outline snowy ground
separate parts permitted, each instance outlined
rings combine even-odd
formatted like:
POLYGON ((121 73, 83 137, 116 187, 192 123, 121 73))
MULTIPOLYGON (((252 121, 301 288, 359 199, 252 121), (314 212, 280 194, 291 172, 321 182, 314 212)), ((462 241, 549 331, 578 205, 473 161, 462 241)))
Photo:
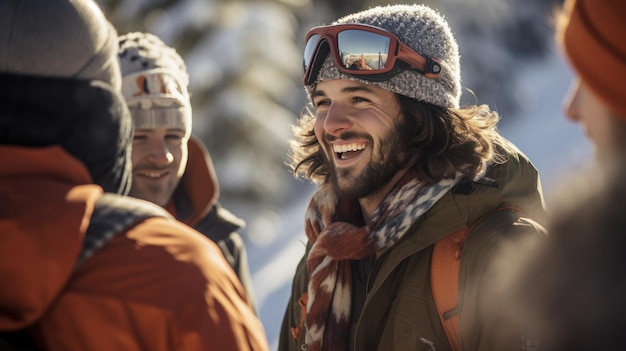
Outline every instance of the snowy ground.
MULTIPOLYGON (((504 120, 500 128, 501 133, 518 145, 523 152, 528 155, 540 172, 542 179, 544 191, 548 200, 561 175, 574 169, 591 157, 591 148, 577 125, 566 120, 563 115, 563 99, 567 92, 571 79, 571 72, 560 56, 556 55, 521 73, 525 78, 517 88, 527 107, 521 114, 513 116, 502 116, 504 120)), ((265 326, 272 350, 276 349, 276 341, 286 303, 290 294, 290 282, 296 265, 304 251, 303 215, 308 199, 308 194, 312 188, 306 187, 301 198, 275 215, 280 218, 278 227, 274 227, 276 234, 260 246, 249 247, 250 264, 259 305, 261 320, 265 326)))

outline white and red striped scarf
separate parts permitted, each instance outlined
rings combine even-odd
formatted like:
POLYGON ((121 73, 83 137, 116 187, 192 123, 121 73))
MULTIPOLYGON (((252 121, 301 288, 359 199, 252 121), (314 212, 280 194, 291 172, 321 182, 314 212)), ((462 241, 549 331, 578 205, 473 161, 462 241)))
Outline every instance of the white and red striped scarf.
POLYGON ((358 202, 337 199, 330 184, 322 184, 312 196, 306 215, 305 231, 309 240, 313 244, 307 260, 307 267, 310 278, 308 292, 305 341, 311 351, 343 351, 347 349, 351 317, 351 274, 349 260, 358 260, 369 257, 397 243, 407 232, 415 221, 429 209, 451 188, 457 183, 461 175, 453 179, 445 179, 436 184, 425 187, 416 177, 409 172, 382 201, 368 223, 363 226, 357 226, 350 223, 361 223, 362 213, 358 202))

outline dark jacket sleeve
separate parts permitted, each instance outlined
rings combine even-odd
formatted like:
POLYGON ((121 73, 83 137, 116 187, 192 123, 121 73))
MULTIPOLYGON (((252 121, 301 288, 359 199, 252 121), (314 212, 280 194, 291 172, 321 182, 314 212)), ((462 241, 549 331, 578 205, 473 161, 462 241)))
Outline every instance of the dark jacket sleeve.
POLYGON ((249 304, 258 316, 258 312, 255 292, 254 292, 252 280, 248 262, 245 244, 240 234, 236 232, 232 232, 225 238, 216 242, 227 260, 235 272, 245 289, 249 304))

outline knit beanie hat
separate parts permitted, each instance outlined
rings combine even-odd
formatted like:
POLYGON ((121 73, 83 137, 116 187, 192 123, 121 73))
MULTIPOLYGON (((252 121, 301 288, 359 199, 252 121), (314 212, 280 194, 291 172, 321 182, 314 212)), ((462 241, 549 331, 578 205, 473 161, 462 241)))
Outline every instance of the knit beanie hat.
POLYGON ((565 12, 570 14, 569 21, 561 29, 559 36, 569 59, 583 81, 614 111, 626 119, 626 88, 623 83, 626 78, 626 41, 623 36, 626 31, 626 2, 621 0, 568 0, 565 4, 565 12))
MULTIPOLYGON (((315 82, 334 79, 342 79, 353 80, 372 85, 412 98, 446 108, 458 107, 461 93, 460 62, 457 44, 448 25, 443 16, 434 10, 424 5, 389 5, 382 7, 377 7, 340 18, 331 24, 368 24, 386 30, 394 34, 405 44, 422 55, 438 60, 442 68, 441 74, 436 78, 428 78, 419 72, 408 70, 402 72, 387 81, 375 82, 357 78, 341 72, 335 64, 330 54, 326 57, 315 82)), ((314 84, 306 87, 310 92, 314 84)))
POLYGON ((176 50, 166 45, 161 39, 150 33, 133 32, 119 37, 119 55, 122 74, 122 91, 132 115, 135 129, 151 129, 159 127, 166 127, 179 128, 185 131, 187 138, 190 134, 192 127, 192 114, 188 89, 189 78, 184 61, 176 50))
POLYGON ((58 77, 105 81, 117 89, 121 88, 119 65, 116 57, 117 47, 117 32, 107 20, 98 6, 93 0, 50 0, 46 1, 24 0, 1 0, 0 5, 0 72, 49 77, 58 77))

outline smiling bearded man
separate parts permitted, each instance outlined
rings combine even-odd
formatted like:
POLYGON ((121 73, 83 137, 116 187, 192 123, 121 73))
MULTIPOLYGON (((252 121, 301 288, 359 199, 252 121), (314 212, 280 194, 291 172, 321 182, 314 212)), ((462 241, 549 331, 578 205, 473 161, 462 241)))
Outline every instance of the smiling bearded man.
MULTIPOLYGON (((303 82, 312 106, 303 114, 294 130, 296 139, 292 144, 292 172, 319 184, 309 203, 304 226, 308 241, 305 254, 297 267, 279 338, 279 350, 438 350, 491 350, 518 349, 522 334, 512 331, 510 336, 498 333, 502 320, 485 312, 489 294, 492 262, 501 245, 515 238, 539 238, 544 234, 532 220, 544 222, 545 212, 538 173, 527 158, 497 132, 498 115, 485 105, 459 107, 461 89, 458 47, 447 22, 439 13, 423 5, 395 5, 375 8, 343 17, 329 26, 314 27, 307 33, 303 59, 303 82), (458 258, 463 254, 458 273, 430 272, 434 247, 437 242, 465 230, 470 233, 464 242, 457 242, 458 258), (430 278, 448 274, 444 279, 459 282, 456 308, 445 314, 437 310, 430 278), (444 327, 443 315, 453 316, 461 324, 458 335, 444 327), (351 64, 360 59, 363 64, 351 64)), ((454 249, 449 256, 455 260, 454 249)))

